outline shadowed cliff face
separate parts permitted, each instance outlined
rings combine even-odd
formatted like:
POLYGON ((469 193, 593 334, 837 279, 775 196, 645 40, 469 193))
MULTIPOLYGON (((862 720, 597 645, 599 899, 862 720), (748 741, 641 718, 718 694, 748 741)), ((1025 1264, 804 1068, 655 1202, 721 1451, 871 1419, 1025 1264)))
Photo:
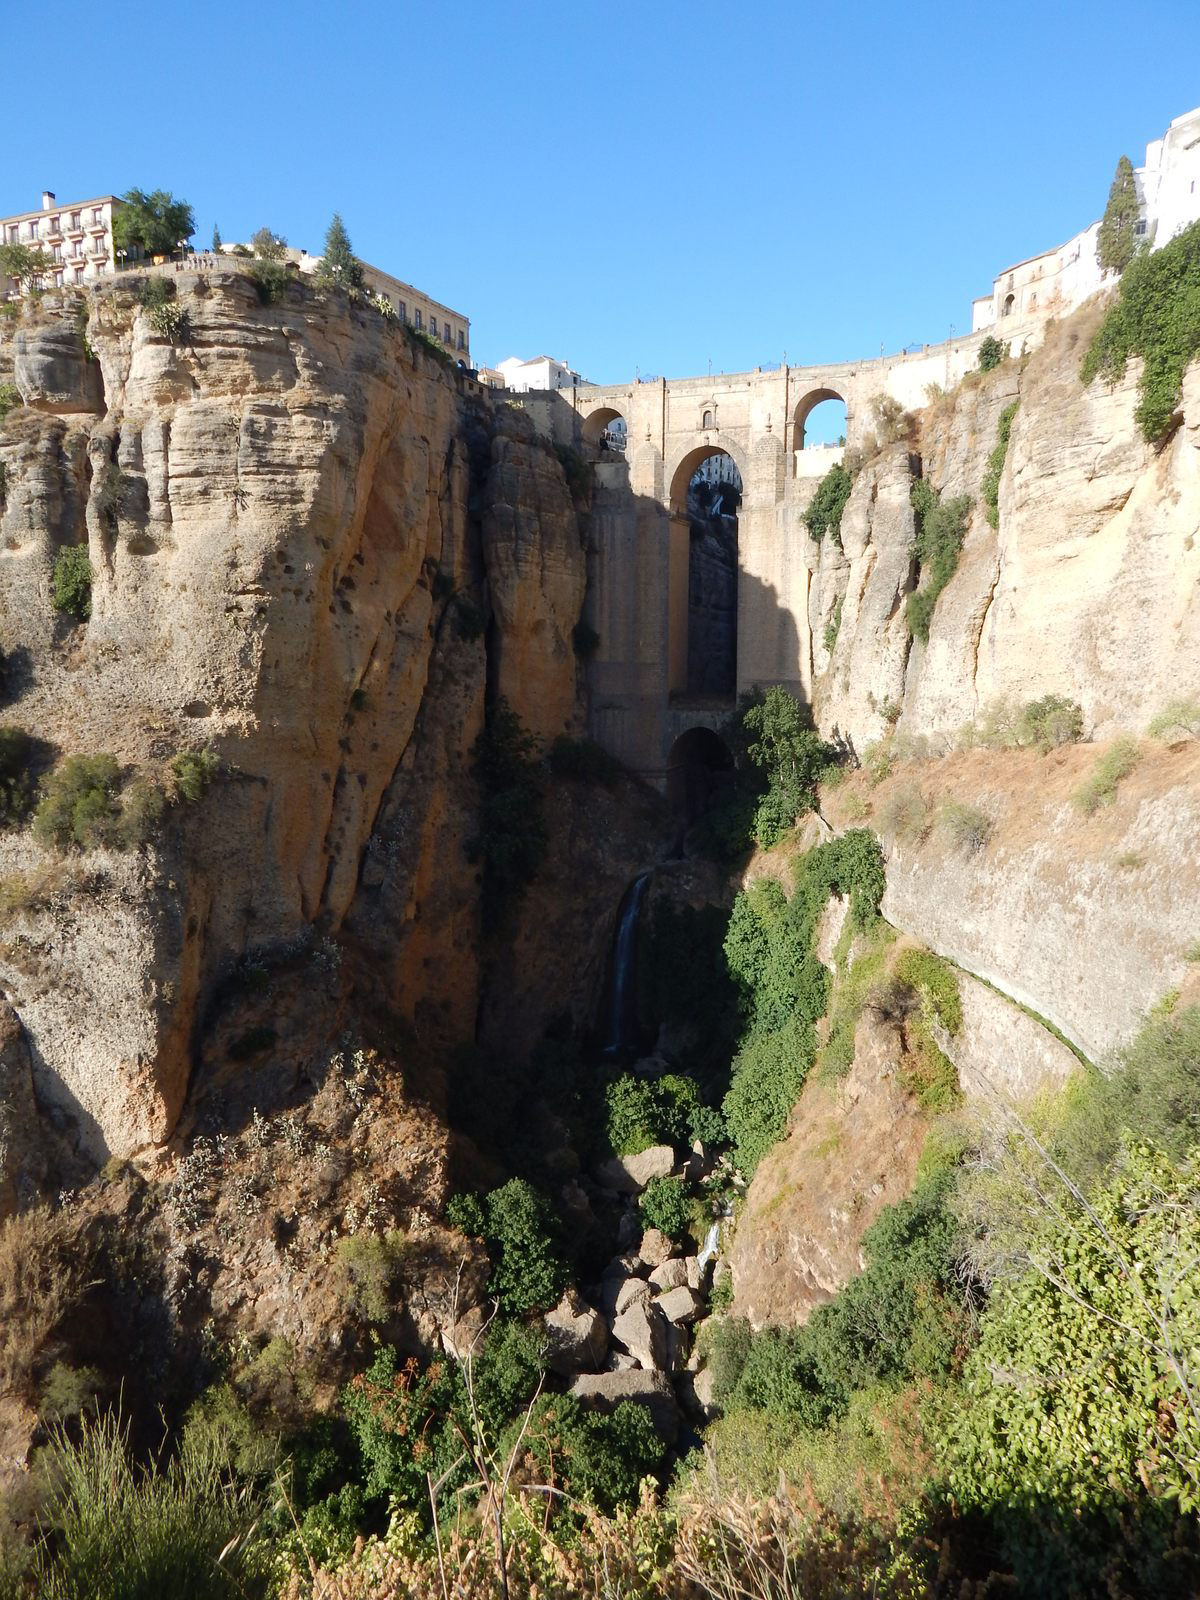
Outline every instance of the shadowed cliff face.
POLYGON ((0 430, 6 485, 0 520, 0 648, 23 665, 4 714, 62 754, 104 751, 159 778, 177 750, 207 746, 219 752, 229 770, 195 807, 172 807, 159 842, 133 856, 100 851, 56 865, 23 831, 0 840, 0 874, 54 867, 44 904, 9 916, 0 976, 27 1037, 37 1092, 74 1121, 89 1153, 129 1155, 168 1138, 188 1087, 192 1035, 215 978, 248 952, 334 936, 350 923, 376 954, 388 1003, 423 1016, 431 1044, 470 1037, 477 1004, 477 883, 462 846, 473 830, 470 758, 490 681, 539 735, 560 733, 578 716, 572 632, 582 604, 585 562, 573 505, 557 461, 513 408, 494 408, 372 310, 295 286, 282 304, 262 306, 250 279, 230 274, 177 279, 189 332, 172 345, 121 283, 90 299, 86 351, 69 307, 55 303, 9 334, 8 362, 26 403, 0 430), (91 622, 74 627, 50 608, 50 571, 56 550, 86 538, 94 579, 91 622))

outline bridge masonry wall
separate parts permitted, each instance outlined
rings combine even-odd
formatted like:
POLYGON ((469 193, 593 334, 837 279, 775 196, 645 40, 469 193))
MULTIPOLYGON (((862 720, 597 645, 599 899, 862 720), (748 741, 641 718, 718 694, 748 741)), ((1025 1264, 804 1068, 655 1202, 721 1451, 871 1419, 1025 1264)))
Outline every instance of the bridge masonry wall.
MULTIPOLYGON (((742 474, 743 496, 738 518, 737 693, 779 683, 805 700, 811 697, 814 652, 810 621, 810 593, 819 553, 802 520, 817 483, 837 453, 827 449, 801 450, 804 417, 817 398, 840 397, 847 406, 847 444, 859 445, 873 428, 872 398, 887 394, 908 411, 927 405, 934 385, 948 390, 977 365, 982 332, 915 352, 866 361, 522 394, 518 401, 543 433, 558 443, 595 452, 586 618, 600 638, 589 668, 591 736, 634 770, 665 788, 672 742, 690 726, 718 727, 729 707, 686 700, 688 559, 687 484, 702 459, 724 450, 742 474), (597 449, 604 426, 618 416, 626 423, 625 456, 597 449)), ((1016 354, 1040 344, 1044 323, 1013 323, 1002 330, 1016 354)))

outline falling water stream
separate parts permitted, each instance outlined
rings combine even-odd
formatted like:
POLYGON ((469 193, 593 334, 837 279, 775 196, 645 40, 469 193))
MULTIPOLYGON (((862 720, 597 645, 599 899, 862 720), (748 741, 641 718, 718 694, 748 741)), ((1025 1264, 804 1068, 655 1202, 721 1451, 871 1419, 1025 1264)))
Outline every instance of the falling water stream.
POLYGON ((605 1055, 618 1055, 635 1047, 637 1039, 636 953, 638 924, 642 903, 652 875, 648 871, 635 879, 625 891, 619 908, 616 934, 612 955, 610 982, 607 1000, 604 1051, 605 1055))

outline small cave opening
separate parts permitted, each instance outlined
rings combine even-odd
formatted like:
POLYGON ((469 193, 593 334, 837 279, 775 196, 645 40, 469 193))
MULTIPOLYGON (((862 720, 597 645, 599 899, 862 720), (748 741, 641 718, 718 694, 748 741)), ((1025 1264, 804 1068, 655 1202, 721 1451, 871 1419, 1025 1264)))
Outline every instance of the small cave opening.
POLYGON ((720 736, 707 727, 698 726, 687 731, 674 741, 669 754, 667 782, 669 803, 674 814, 689 827, 712 808, 734 780, 734 762, 732 754, 720 736))

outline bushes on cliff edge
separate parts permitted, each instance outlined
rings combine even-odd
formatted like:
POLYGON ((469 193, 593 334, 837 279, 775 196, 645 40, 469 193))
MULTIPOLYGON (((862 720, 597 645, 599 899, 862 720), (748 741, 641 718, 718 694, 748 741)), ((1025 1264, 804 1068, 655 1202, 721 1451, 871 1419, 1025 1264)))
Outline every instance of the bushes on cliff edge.
POLYGON ((1003 410, 998 420, 997 443, 989 457, 981 490, 986 516, 990 526, 994 529, 999 526, 999 508, 998 504, 999 486, 1007 454, 1013 420, 1019 407, 1019 401, 1014 401, 1003 410))
POLYGON ((523 1179, 515 1178, 480 1199, 465 1193, 454 1197, 447 1208, 448 1221, 465 1232, 485 1239, 493 1265, 488 1289, 506 1313, 517 1315, 550 1308, 564 1291, 568 1274, 561 1251, 556 1219, 547 1199, 523 1179))
POLYGON ((142 778, 122 786, 122 770, 112 754, 71 756, 44 780, 42 794, 34 816, 33 830, 39 842, 62 853, 72 849, 88 850, 102 846, 117 849, 133 849, 151 837, 163 811, 163 796, 156 786, 142 778))
POLYGON ((919 564, 919 588, 907 597, 906 615, 911 633, 923 643, 927 642, 933 613, 938 599, 955 572, 972 503, 969 496, 961 496, 945 501, 925 478, 914 480, 911 493, 916 525, 914 553, 919 564))
POLYGON ((58 552, 53 563, 51 604, 55 610, 81 621, 89 620, 91 613, 92 571, 86 545, 64 547, 58 552))
POLYGON ((1184 371, 1200 352, 1200 220, 1187 227, 1160 249, 1135 257, 1124 270, 1117 298, 1108 310, 1086 354, 1081 369, 1082 382, 1089 385, 1098 375, 1113 385, 1123 378, 1130 356, 1144 357, 1135 418, 1146 441, 1159 442, 1169 433, 1178 407, 1184 371))
POLYGON ((804 520, 812 538, 819 543, 827 536, 840 547, 840 528, 841 518, 853 485, 852 475, 842 463, 835 463, 820 481, 804 514, 804 520))

